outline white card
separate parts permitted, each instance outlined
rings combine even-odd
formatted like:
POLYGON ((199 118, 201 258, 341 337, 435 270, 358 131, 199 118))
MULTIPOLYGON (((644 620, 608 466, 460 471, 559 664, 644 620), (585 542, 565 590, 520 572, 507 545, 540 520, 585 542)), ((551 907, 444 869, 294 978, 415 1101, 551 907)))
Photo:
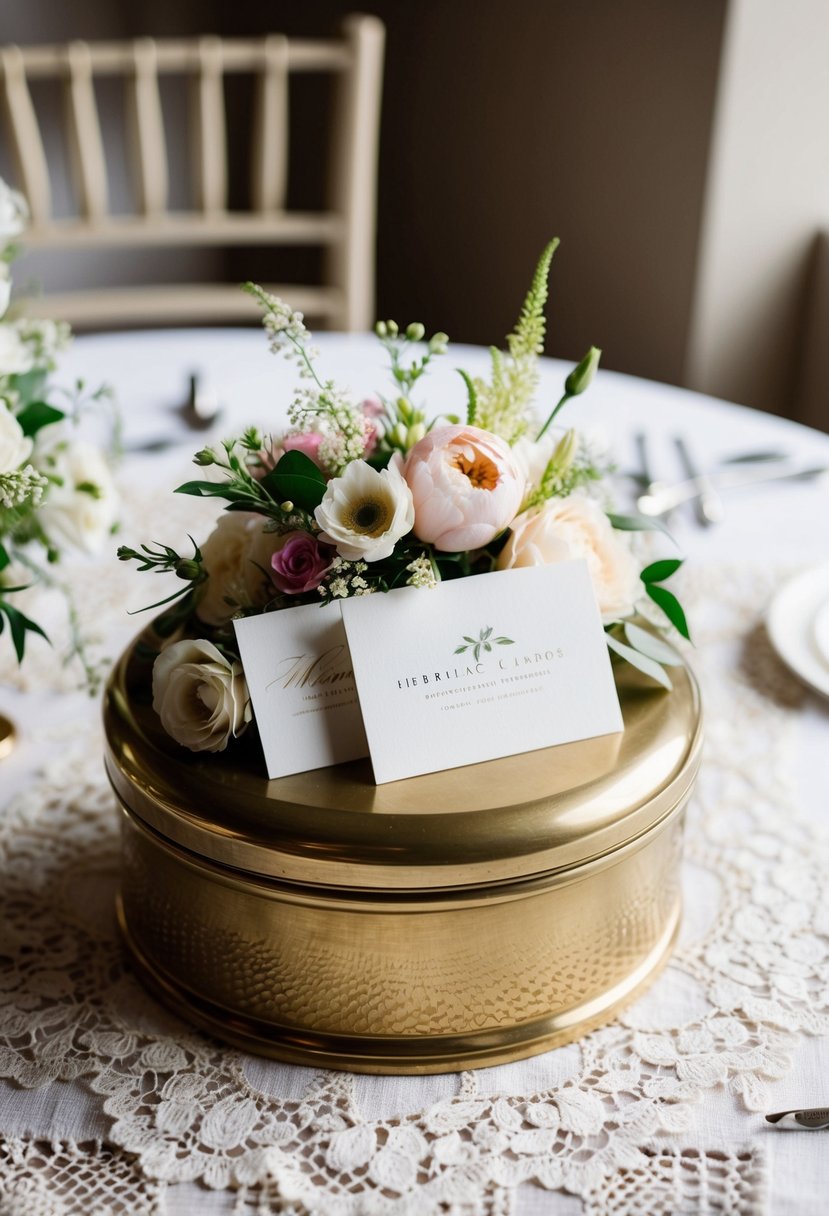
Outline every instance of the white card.
POLYGON ((623 723, 602 625, 586 563, 580 560, 452 580, 430 590, 409 588, 343 601, 341 607, 377 784, 621 731, 623 723))
POLYGON ((347 643, 339 606, 306 605, 234 621, 241 656, 270 779, 367 756, 368 752, 347 643))

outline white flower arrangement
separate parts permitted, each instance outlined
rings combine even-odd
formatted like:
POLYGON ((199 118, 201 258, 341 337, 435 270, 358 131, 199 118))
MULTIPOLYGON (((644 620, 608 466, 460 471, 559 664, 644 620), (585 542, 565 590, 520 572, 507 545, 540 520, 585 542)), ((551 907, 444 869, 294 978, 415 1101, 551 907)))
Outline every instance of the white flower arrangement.
POLYGON ((65 322, 14 316, 9 303, 11 287, 10 264, 17 252, 16 242, 25 229, 29 211, 24 198, 0 179, 0 452, 0 633, 8 632, 18 660, 23 661, 28 634, 45 635, 41 627, 20 609, 18 595, 35 581, 58 587, 68 598, 73 655, 79 656, 91 691, 97 685, 97 676, 86 657, 83 637, 76 622, 69 592, 49 571, 66 548, 88 553, 98 552, 115 527, 119 503, 107 457, 101 449, 76 435, 76 423, 89 404, 106 400, 109 390, 102 389, 85 399, 80 385, 74 393, 63 392, 48 383, 58 358, 72 338, 65 322))
POLYGON ((631 532, 656 526, 650 520, 608 512, 610 460, 595 441, 553 425, 563 406, 590 387, 601 353, 593 347, 565 380, 563 395, 541 425, 534 412, 550 263, 558 241, 551 241, 543 253, 506 351, 493 350, 490 379, 463 377, 467 390, 467 417, 430 417, 414 399, 414 389, 434 358, 446 353, 449 338, 439 332, 427 340, 423 325, 414 322, 403 331, 392 321, 379 322, 375 332, 390 356, 393 391, 356 403, 316 371, 316 355, 301 315, 251 283, 245 288, 259 300, 271 349, 296 361, 302 383, 288 407, 289 430, 264 436, 255 428, 195 455, 195 463, 219 473, 219 479, 190 481, 179 487, 180 493, 223 500, 227 510, 204 546, 185 557, 168 545, 118 549, 120 560, 137 560, 141 571, 174 572, 185 585, 152 607, 165 608, 154 624, 161 648, 154 669, 154 701, 165 731, 191 750, 220 750, 244 731, 251 718, 232 622, 234 618, 315 602, 327 603, 402 587, 429 588, 446 579, 579 557, 587 560, 610 648, 666 688, 672 687, 665 666, 682 660, 660 635, 674 630, 689 637, 684 612, 665 583, 682 563, 672 557, 642 567, 631 542, 631 532), (631 619, 644 599, 659 610, 659 624, 649 618, 646 629, 631 619))

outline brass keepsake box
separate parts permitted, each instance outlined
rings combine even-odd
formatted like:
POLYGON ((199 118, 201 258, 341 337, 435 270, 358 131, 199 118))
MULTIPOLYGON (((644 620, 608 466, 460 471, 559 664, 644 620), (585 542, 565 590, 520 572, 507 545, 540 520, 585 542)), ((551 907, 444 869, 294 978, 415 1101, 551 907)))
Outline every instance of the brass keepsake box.
POLYGON ((680 919, 680 868, 683 813, 700 763, 701 719, 698 692, 690 672, 675 668, 673 693, 662 692, 625 664, 617 669, 625 732, 376 787, 368 760, 268 781, 253 731, 220 756, 190 753, 167 738, 150 704, 150 665, 133 646, 113 672, 105 701, 108 772, 123 811, 123 876, 118 909, 123 932, 141 979, 182 1016, 240 1047, 288 1061, 364 1072, 439 1073, 512 1060, 571 1041, 608 1019, 650 981, 670 954, 680 919))

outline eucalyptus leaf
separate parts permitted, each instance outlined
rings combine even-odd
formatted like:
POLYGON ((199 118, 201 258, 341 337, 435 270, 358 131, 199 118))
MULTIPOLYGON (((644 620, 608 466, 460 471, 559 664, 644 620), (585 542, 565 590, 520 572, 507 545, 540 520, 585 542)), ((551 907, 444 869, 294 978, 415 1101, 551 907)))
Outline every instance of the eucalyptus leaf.
POLYGON ((642 581, 646 584, 663 582, 674 574, 683 564, 681 559, 663 559, 655 562, 643 569, 640 576, 642 581))
POLYGON ((289 501, 308 513, 312 513, 322 500, 327 486, 326 479, 316 464, 306 454, 292 449, 283 455, 274 469, 261 480, 261 487, 279 503, 289 501))
POLYGON ((662 610, 668 619, 681 635, 690 641, 690 634, 685 614, 677 598, 666 588, 648 582, 646 586, 647 593, 650 597, 662 610))
POLYGON ((642 515, 619 514, 608 512, 607 517, 614 529, 622 531, 660 531, 669 536, 671 535, 660 520, 642 515))
POLYGON ((681 666, 684 662, 682 655, 662 639, 650 632, 630 622, 625 622, 624 631, 628 641, 632 647, 641 653, 661 664, 668 666, 681 666))
POLYGON ((633 666, 657 682, 669 692, 673 686, 667 671, 666 673, 658 662, 619 641, 607 632, 605 636, 608 647, 619 655, 633 666))

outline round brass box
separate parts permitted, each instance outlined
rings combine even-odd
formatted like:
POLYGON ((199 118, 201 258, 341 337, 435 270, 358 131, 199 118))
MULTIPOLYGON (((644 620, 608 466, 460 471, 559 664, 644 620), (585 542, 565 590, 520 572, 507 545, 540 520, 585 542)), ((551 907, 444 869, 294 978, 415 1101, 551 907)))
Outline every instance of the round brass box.
POLYGON ((647 983, 669 956, 680 916, 679 873, 683 814, 699 764, 701 725, 698 691, 688 671, 676 670, 674 691, 666 694, 623 665, 616 669, 626 731, 622 733, 376 787, 368 760, 267 781, 257 740, 244 738, 223 756, 189 754, 166 737, 150 705, 150 667, 138 644, 125 654, 110 680, 105 701, 107 769, 123 810, 123 879, 119 905, 120 923, 140 975, 159 996, 190 1020, 243 1048, 293 1062, 370 1072, 440 1072, 522 1058, 574 1039, 607 1019, 647 983))

